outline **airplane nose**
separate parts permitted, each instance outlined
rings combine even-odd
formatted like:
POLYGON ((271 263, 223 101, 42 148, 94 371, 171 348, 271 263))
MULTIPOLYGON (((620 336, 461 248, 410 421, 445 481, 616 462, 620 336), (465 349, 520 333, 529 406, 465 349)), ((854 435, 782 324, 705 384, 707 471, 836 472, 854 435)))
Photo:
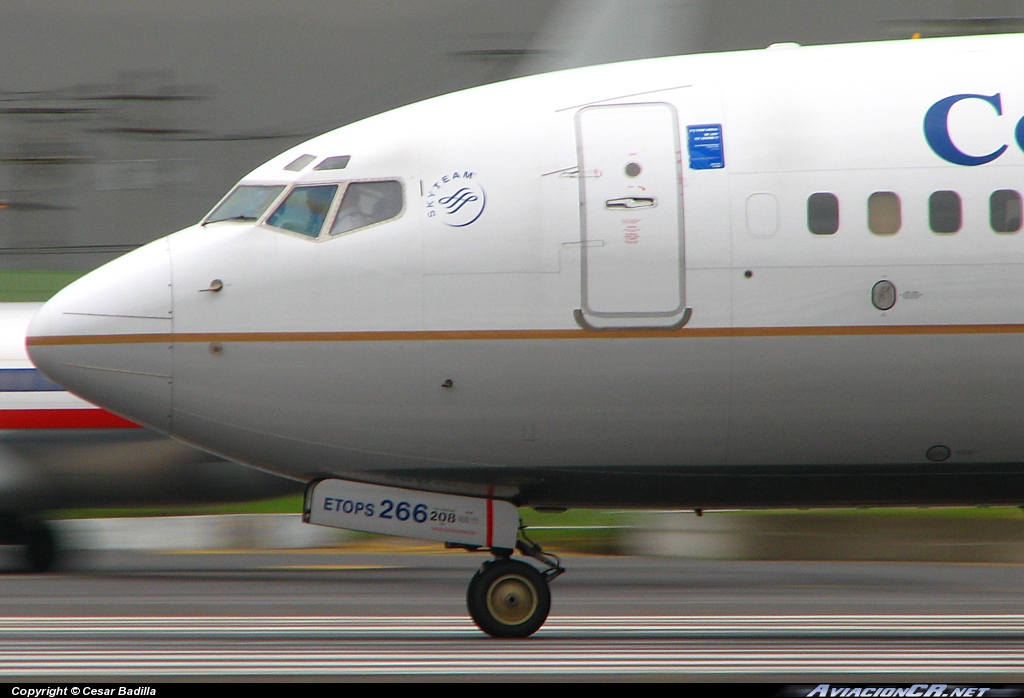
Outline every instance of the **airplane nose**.
POLYGON ((169 240, 162 239, 137 249, 103 266, 66 287, 41 308, 29 325, 26 343, 30 358, 46 376, 81 397, 119 415, 164 433, 170 430, 172 363, 171 353, 173 324, 169 240))

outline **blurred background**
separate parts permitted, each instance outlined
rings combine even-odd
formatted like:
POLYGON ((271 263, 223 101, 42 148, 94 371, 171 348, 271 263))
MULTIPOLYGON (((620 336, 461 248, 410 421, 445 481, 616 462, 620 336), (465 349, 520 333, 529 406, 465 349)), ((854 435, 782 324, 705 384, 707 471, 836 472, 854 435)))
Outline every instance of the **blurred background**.
MULTIPOLYGON (((1024 31, 1024 0, 431 0, 175 0, 0 0, 0 301, 43 300, 76 277, 133 248, 199 220, 239 178, 270 157, 314 135, 373 114, 442 93, 517 76, 601 62, 684 53, 763 48, 778 41, 811 44, 984 33, 1024 31)), ((532 523, 553 528, 537 534, 552 545, 609 552, 631 550, 714 557, 901 556, 949 556, 968 549, 990 551, 990 559, 1015 560, 1024 522, 1016 510, 974 513, 854 515, 839 513, 808 516, 653 514, 641 520, 621 514, 582 513, 572 520, 539 517, 532 523), (923 540, 936 542, 927 553, 908 551, 885 541, 923 540), (963 523, 979 516, 991 521, 983 530, 963 523)), ((274 531, 255 519, 223 519, 213 527, 212 547, 276 540, 274 531)), ((85 548, 111 546, 110 529, 67 523, 65 533, 85 548)), ((298 511, 298 498, 269 507, 274 511, 298 511)), ((197 544, 194 530, 181 539, 197 544)))
POLYGON ((381 111, 450 91, 525 74, 594 63, 671 54, 760 48, 783 40, 811 44, 1021 30, 1024 5, 1020 0, 439 0, 176 0, 0 0, 0 270, 62 273, 0 275, 0 300, 43 300, 57 287, 127 250, 195 222, 243 175, 268 158, 314 135, 381 111))

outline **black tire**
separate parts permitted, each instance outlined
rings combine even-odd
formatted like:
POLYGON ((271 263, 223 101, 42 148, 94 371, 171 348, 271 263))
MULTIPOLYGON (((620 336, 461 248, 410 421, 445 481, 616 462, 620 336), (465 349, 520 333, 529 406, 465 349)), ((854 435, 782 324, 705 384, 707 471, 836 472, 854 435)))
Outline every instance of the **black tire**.
POLYGON ((521 638, 530 636, 540 628, 546 620, 550 609, 550 593, 546 579, 531 565, 516 560, 500 559, 485 563, 470 581, 467 593, 467 605, 470 615, 479 628, 493 637, 506 638, 521 638))
POLYGON ((50 571, 56 562, 58 551, 56 537, 51 527, 44 522, 38 521, 25 523, 23 545, 23 556, 30 572, 36 573, 50 571))

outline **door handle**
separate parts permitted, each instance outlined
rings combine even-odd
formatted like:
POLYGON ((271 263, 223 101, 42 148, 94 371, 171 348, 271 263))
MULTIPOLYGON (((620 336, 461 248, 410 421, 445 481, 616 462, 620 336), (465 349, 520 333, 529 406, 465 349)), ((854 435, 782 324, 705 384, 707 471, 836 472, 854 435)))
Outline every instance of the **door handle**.
POLYGON ((629 209, 650 208, 656 205, 655 199, 651 197, 621 197, 623 198, 610 199, 605 202, 606 209, 629 209))

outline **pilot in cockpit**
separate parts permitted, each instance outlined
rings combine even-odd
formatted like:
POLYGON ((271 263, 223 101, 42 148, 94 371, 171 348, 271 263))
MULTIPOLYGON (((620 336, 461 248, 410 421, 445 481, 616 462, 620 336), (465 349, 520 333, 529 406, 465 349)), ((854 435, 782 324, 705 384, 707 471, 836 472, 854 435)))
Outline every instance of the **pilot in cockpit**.
POLYGON ((296 187, 267 220, 267 224, 316 238, 323 225, 338 187, 334 185, 296 187))
POLYGON ((377 182, 356 182, 349 184, 344 195, 336 220, 331 230, 331 235, 336 235, 390 219, 398 215, 402 209, 402 188, 398 181, 390 180, 377 182))
POLYGON ((314 231, 319 231, 323 224, 334 196, 335 187, 309 187, 305 189, 305 203, 307 210, 308 219, 307 230, 314 231))

